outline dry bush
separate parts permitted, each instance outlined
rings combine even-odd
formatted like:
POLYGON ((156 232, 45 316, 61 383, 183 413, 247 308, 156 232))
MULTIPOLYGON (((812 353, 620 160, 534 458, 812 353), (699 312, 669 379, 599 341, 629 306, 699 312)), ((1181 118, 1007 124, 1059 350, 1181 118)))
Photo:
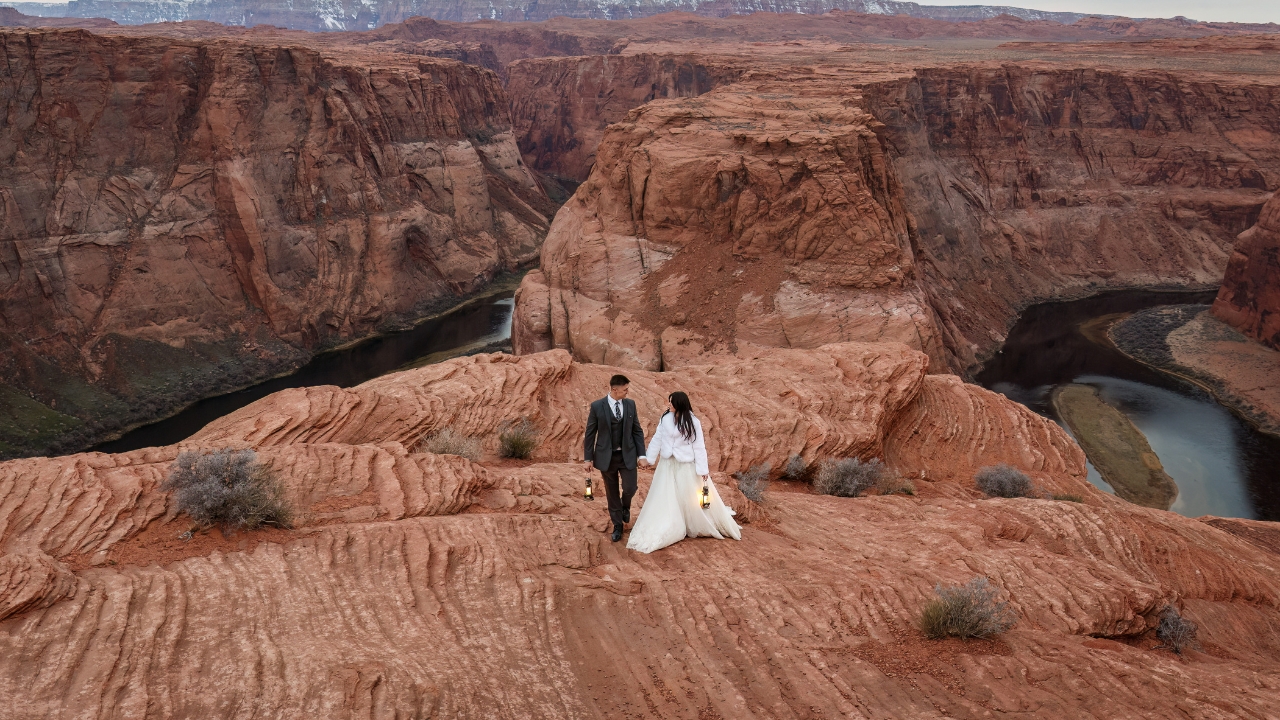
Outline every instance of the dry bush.
POLYGON ((499 455, 505 458, 528 459, 539 444, 540 438, 535 426, 528 418, 523 417, 517 421, 506 421, 499 428, 499 455))
POLYGON ((455 432, 451 427, 447 427, 423 439, 418 446, 418 451, 441 455, 457 455, 473 461, 478 460, 481 454, 481 443, 479 438, 468 437, 455 432))
POLYGON ((841 460, 828 459, 821 462, 813 483, 815 491, 821 494, 843 497, 856 497, 881 482, 887 472, 883 463, 878 458, 863 462, 855 457, 841 460))
POLYGON ((752 467, 746 471, 732 474, 737 480, 738 490, 750 500, 757 503, 762 502, 764 498, 764 493, 769 483, 768 479, 771 469, 771 464, 766 462, 752 467))
POLYGON ((1083 503, 1084 499, 1081 495, 1075 494, 1054 494, 1050 497, 1056 501, 1066 501, 1070 502, 1083 503))
POLYGON ((935 586, 936 598, 928 603, 923 610, 919 619, 919 627, 929 638, 936 639, 951 636, 962 638, 982 638, 1005 632, 1015 624, 1017 618, 1006 602, 997 600, 997 592, 986 577, 977 577, 963 585, 935 586))
POLYGON ((812 479, 813 469, 813 465, 805 460, 800 454, 791 455, 783 469, 783 477, 789 480, 796 481, 807 482, 812 479))
POLYGON ((1195 623, 1182 617, 1175 607, 1166 604, 1160 615, 1160 621, 1156 630, 1156 635, 1162 644, 1156 647, 1170 649, 1180 655, 1185 648, 1196 646, 1196 636, 1199 628, 1195 623))
POLYGON ((223 449, 214 452, 184 451, 178 455, 160 489, 173 492, 179 510, 186 513, 202 527, 217 524, 236 529, 252 529, 265 525, 290 528, 293 514, 283 496, 283 489, 278 479, 258 462, 255 451, 223 449))
POLYGON ((915 496, 915 488, 914 484, 910 479, 904 478, 893 472, 885 472, 876 486, 877 491, 882 495, 902 494, 911 496, 915 496))
POLYGON ((989 497, 1013 498, 1026 497, 1037 497, 1036 492, 1029 477, 1020 471, 1006 464, 1000 464, 995 466, 983 467, 975 473, 974 480, 978 488, 989 497))

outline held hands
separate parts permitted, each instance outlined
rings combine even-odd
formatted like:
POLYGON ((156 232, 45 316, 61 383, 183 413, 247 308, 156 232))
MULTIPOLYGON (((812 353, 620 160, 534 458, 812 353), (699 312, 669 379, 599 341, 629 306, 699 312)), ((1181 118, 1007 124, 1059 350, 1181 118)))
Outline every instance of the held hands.
POLYGON ((646 457, 642 456, 638 458, 638 463, 640 463, 646 466, 650 465, 646 457))

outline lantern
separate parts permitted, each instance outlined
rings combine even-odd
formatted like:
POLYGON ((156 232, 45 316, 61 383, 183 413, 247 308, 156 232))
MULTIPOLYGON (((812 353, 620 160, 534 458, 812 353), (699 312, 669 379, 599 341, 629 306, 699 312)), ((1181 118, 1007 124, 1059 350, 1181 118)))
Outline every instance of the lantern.
POLYGON ((593 492, 593 481, 591 476, 587 476, 586 479, 584 492, 583 496, 585 500, 590 501, 594 499, 593 492))
POLYGON ((700 501, 700 505, 702 509, 709 509, 711 502, 709 492, 709 484, 704 484, 701 490, 700 501))

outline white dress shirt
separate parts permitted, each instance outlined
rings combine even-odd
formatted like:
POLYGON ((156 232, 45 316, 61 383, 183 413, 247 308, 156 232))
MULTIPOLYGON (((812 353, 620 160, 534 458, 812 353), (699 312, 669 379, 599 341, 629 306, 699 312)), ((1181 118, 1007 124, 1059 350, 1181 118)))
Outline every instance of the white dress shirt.
POLYGON ((696 416, 692 418, 695 431, 695 435, 692 441, 685 439, 675 424, 674 413, 668 413, 662 417, 648 447, 646 458, 651 465, 656 463, 660 457, 672 457, 679 462, 694 462, 695 472, 700 476, 709 475, 709 468, 703 433, 700 422, 696 416))

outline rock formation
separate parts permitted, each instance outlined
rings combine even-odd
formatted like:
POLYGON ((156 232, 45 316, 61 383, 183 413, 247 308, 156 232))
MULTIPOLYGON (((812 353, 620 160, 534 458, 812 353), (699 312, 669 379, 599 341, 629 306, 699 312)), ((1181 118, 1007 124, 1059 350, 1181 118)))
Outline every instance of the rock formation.
POLYGON ((9 118, 0 129, 0 345, 0 405, 16 412, 0 440, 0 454, 40 451, 68 436, 83 439, 104 429, 83 424, 99 417, 114 425, 149 418, 206 393, 279 371, 321 349, 454 302, 535 256, 552 208, 520 157, 510 125, 507 99, 495 74, 472 65, 418 56, 348 49, 339 55, 293 43, 97 35, 79 31, 11 31, 0 33, 0 90, 9 118))
POLYGON ((855 58, 814 67, 761 53, 750 75, 695 99, 650 103, 604 133, 591 177, 558 215, 542 252, 541 272, 529 274, 519 295, 514 342, 518 353, 565 347, 579 359, 653 369, 696 362, 704 353, 748 353, 756 346, 811 347, 836 339, 901 341, 931 354, 935 370, 971 371, 998 345, 1015 316, 1029 304, 1127 287, 1204 287, 1217 283, 1236 235, 1253 222, 1268 190, 1280 184, 1280 88, 1253 75, 1232 79, 1204 74, 1076 68, 1068 55, 1062 65, 944 67, 864 66, 855 58))
POLYGON ((1213 306, 1213 314, 1251 337, 1273 348, 1280 349, 1280 194, 1275 194, 1264 206, 1256 224, 1241 234, 1233 247, 1221 288, 1213 306))
POLYGON ((228 417, 179 447, 0 463, 0 685, 10 717, 172 715, 258 714, 613 717, 626 711, 671 718, 859 716, 976 718, 1015 711, 1032 717, 1203 716, 1261 717, 1280 701, 1274 627, 1280 624, 1280 537, 1269 523, 1216 519, 1204 522, 1130 505, 1087 486, 1082 454, 1059 427, 1000 396, 948 377, 925 375, 926 356, 899 345, 853 343, 806 351, 770 350, 759 357, 659 374, 629 370, 643 419, 651 424, 668 389, 687 389, 709 432, 717 483, 748 523, 741 541, 688 540, 651 556, 637 556, 606 540, 601 505, 580 500, 581 467, 571 462, 583 408, 617 368, 573 363, 563 350, 524 357, 481 355, 379 378, 353 389, 310 388, 280 392, 228 417), (297 529, 180 536, 190 525, 157 487, 178 450, 253 445, 301 511, 297 529), (735 492, 725 472, 792 453, 882 454, 898 472, 916 478, 916 494, 843 499, 775 490, 757 507, 735 492), (989 576, 1021 617, 1016 627, 993 642, 927 642, 912 623, 937 583, 964 582, 977 574, 989 576), (516 413, 533 418, 544 434, 538 463, 515 465, 412 452, 417 437, 445 426, 484 436, 516 413), (1056 491, 1079 493, 1085 502, 980 499, 970 481, 972 466, 1009 462, 1056 491), (1167 603, 1200 625, 1199 648, 1179 657, 1156 647, 1151 628, 1167 603))

